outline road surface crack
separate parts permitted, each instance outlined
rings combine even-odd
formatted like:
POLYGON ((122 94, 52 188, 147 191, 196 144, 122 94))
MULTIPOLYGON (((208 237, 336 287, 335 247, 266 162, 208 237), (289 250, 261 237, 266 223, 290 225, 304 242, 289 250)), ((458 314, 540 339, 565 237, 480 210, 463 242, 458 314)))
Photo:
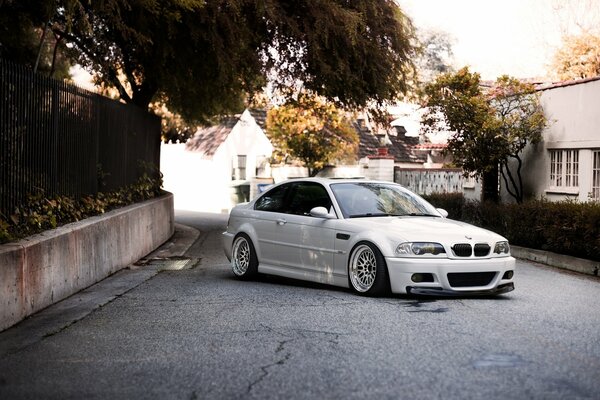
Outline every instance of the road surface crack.
MULTIPOLYGON (((254 387, 266 379, 270 372, 271 368, 284 365, 291 357, 291 352, 286 352, 283 357, 279 359, 273 363, 260 367, 261 371, 261 375, 248 386, 247 393, 250 394, 254 387)), ((274 354, 282 353, 285 349, 285 345, 294 339, 280 340, 274 354)))

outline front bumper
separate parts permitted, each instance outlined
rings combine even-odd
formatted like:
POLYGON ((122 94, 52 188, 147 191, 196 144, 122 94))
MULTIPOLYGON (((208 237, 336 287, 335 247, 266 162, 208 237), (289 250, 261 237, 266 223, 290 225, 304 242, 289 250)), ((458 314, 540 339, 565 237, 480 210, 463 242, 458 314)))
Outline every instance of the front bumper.
POLYGON ((391 289, 393 293, 407 294, 405 293, 450 296, 477 295, 494 295, 508 292, 514 289, 514 277, 506 279, 505 273, 515 270, 515 259, 511 257, 480 259, 473 258, 463 259, 440 259, 394 258, 386 258, 390 280, 391 289), (447 274, 457 274, 488 273, 493 277, 483 285, 477 285, 462 284, 458 287, 452 286, 447 274), (433 282, 414 282, 412 278, 414 274, 431 274, 433 282))

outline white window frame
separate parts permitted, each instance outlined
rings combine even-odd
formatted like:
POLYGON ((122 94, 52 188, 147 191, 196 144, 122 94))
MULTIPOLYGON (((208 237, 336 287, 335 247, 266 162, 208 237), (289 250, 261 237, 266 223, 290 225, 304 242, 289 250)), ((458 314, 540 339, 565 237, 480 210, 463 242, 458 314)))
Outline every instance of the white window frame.
POLYGON ((246 172, 247 174, 247 155, 234 155, 232 158, 232 180, 247 180, 246 172))
POLYGON ((600 200, 600 150, 592 150, 592 180, 590 196, 593 200, 600 200))
POLYGON ((549 192, 555 192, 575 194, 579 193, 579 176, 580 154, 579 149, 554 149, 549 151, 550 164, 549 185, 549 192))

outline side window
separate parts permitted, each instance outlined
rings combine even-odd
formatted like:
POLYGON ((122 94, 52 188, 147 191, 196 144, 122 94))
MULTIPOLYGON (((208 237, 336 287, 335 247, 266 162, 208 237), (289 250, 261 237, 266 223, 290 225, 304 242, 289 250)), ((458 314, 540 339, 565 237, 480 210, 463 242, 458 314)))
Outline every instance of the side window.
POLYGON ((310 210, 315 207, 324 207, 329 211, 331 207, 331 201, 329 195, 324 187, 318 183, 308 182, 294 184, 291 195, 291 200, 287 212, 291 214, 302 215, 309 215, 310 210))
POLYGON ((276 187, 270 190, 265 194, 259 198, 255 204, 255 210, 275 212, 284 212, 283 208, 285 204, 284 202, 286 195, 289 191, 290 185, 285 185, 276 187))

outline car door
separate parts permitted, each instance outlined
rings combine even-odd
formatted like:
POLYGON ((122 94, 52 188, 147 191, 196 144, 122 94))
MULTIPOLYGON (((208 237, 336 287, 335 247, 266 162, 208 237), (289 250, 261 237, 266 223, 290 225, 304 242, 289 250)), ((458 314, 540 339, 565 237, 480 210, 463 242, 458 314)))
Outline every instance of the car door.
POLYGON ((288 244, 297 242, 297 232, 293 232, 287 224, 287 217, 286 212, 287 206, 287 202, 292 184, 285 184, 276 187, 270 190, 258 199, 255 205, 253 215, 253 224, 258 241, 257 246, 257 251, 260 264, 259 268, 269 268, 272 272, 276 272, 279 267, 284 267, 293 264, 299 255, 297 247, 292 247, 288 244))
POLYGON ((295 275, 300 278, 321 282, 328 282, 332 281, 335 232, 336 219, 318 218, 310 215, 310 210, 315 207, 324 207, 328 210, 332 210, 332 204, 328 191, 318 182, 297 182, 292 184, 287 202, 285 218, 285 225, 289 234, 285 239, 294 241, 286 244, 288 248, 295 249, 295 258, 290 257, 288 266, 294 270, 295 275))

